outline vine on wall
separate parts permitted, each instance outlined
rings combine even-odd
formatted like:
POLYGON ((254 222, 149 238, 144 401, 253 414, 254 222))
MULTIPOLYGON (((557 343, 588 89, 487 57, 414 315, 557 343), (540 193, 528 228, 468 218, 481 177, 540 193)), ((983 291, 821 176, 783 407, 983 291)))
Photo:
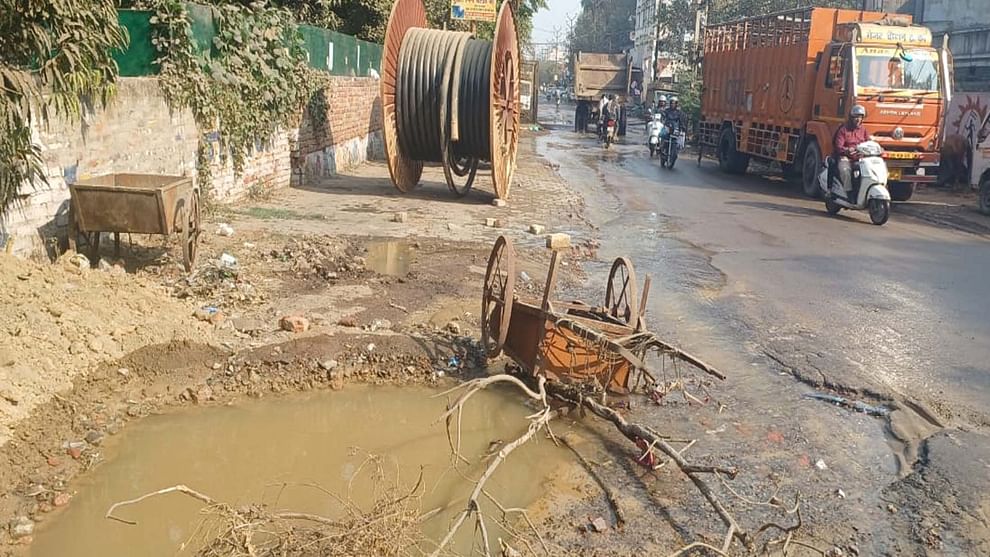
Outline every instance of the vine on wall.
POLYGON ((210 56, 197 52, 193 38, 190 18, 183 2, 176 0, 153 0, 150 7, 156 11, 152 21, 154 32, 153 42, 159 53, 160 85, 167 102, 174 108, 190 109, 201 131, 198 168, 201 187, 207 195, 210 189, 209 164, 203 164, 210 149, 204 136, 211 131, 219 132, 221 157, 229 156, 236 173, 242 173, 245 159, 258 143, 269 139, 277 132, 297 125, 302 108, 315 90, 325 83, 325 79, 308 67, 302 41, 289 10, 265 7, 260 1, 247 6, 228 4, 212 7, 217 30, 210 56))
POLYGON ((19 196, 22 185, 45 181, 45 170, 39 147, 32 142, 31 123, 43 123, 55 115, 75 120, 96 104, 105 104, 113 93, 117 67, 110 52, 127 44, 126 32, 117 24, 116 0, 0 0, 0 216, 4 215, 19 196))

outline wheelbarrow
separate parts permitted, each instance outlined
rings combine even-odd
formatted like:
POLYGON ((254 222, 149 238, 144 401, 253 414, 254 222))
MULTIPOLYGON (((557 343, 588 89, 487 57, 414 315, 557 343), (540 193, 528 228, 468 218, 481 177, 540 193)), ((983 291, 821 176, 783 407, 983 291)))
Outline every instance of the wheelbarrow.
POLYGON ((69 238, 70 249, 76 250, 78 238, 82 237, 89 245, 88 255, 94 265, 99 259, 100 239, 103 232, 114 232, 116 257, 120 255, 120 233, 157 234, 164 235, 167 239, 174 234, 179 235, 182 249, 182 259, 185 270, 190 273, 195 264, 200 231, 199 192, 194 186, 191 178, 178 176, 134 174, 111 174, 78 181, 70 185, 69 238))

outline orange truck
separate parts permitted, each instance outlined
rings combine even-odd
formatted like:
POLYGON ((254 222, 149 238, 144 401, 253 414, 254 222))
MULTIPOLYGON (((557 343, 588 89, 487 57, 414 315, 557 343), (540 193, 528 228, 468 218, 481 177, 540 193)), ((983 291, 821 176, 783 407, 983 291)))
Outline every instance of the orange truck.
POLYGON ((855 104, 866 107, 865 127, 882 147, 889 170, 891 195, 894 200, 910 199, 917 183, 934 182, 938 167, 943 115, 951 93, 951 57, 948 52, 932 48, 932 33, 925 27, 913 25, 910 16, 853 10, 808 8, 750 18, 707 27, 704 40, 702 112, 699 132, 702 144, 715 148, 722 171, 744 174, 751 158, 780 162, 786 173, 800 178, 805 194, 815 197, 820 195, 816 180, 824 158, 832 153, 833 136, 855 104))

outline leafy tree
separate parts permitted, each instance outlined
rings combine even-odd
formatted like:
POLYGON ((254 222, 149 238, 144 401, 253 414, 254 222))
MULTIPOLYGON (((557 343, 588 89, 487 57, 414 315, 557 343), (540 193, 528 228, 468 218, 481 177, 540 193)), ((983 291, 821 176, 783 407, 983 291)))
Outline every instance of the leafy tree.
POLYGON ((110 52, 127 44, 126 34, 117 22, 116 0, 0 0, 0 217, 19 196, 21 185, 46 179, 39 149, 31 140, 30 125, 56 115, 75 119, 94 104, 106 102, 113 93, 117 67, 110 52))
POLYGON ((709 15, 709 22, 725 22, 752 16, 763 15, 778 11, 801 8, 808 6, 846 8, 862 8, 862 0, 722 0, 712 0, 709 15))
POLYGON ((582 0, 582 9, 568 35, 568 47, 571 54, 579 51, 594 52, 618 52, 633 46, 630 36, 634 30, 636 5, 636 0, 582 0))

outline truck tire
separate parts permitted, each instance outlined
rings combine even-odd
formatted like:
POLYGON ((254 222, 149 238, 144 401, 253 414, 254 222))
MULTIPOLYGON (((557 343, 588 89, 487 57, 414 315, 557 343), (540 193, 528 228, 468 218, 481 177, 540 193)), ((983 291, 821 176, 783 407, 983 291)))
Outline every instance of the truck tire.
POLYGON ((801 183, 804 194, 809 197, 815 199, 823 197, 818 181, 818 176, 820 172, 822 164, 822 160, 821 151, 816 140, 811 139, 805 148, 802 163, 802 174, 801 183))
POLYGON ((911 182, 905 182, 897 181, 889 183, 889 189, 892 200, 901 202, 910 200, 915 190, 915 183, 911 182))
POLYGON ((719 166, 722 171, 732 174, 745 174, 749 163, 749 156, 744 154, 739 153, 736 149, 735 135, 731 127, 725 127, 721 133, 718 146, 718 152, 719 166))

